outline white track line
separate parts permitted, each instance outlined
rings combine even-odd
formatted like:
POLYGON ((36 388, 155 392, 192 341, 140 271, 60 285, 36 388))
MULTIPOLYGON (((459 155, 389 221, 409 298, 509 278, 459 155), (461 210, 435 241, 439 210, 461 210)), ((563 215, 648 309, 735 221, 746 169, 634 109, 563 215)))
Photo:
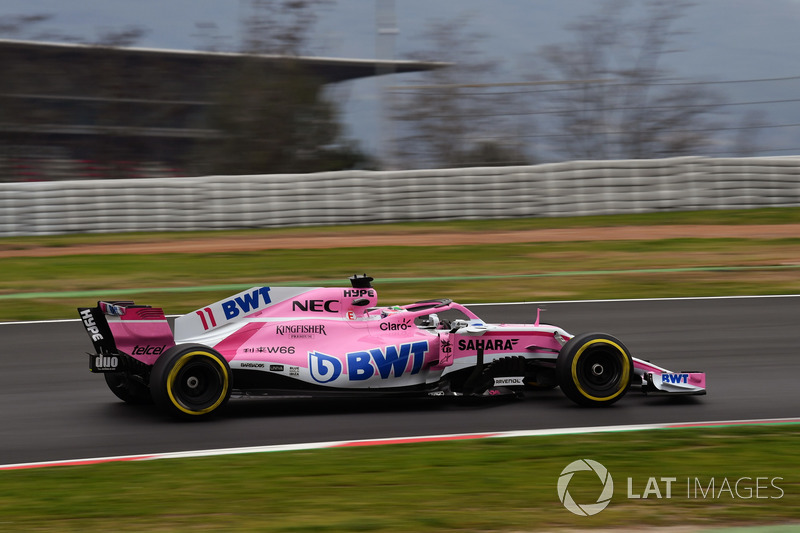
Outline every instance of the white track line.
POLYGON ((800 424, 800 418, 785 418, 783 419, 762 419, 632 425, 545 429, 423 436, 303 443, 187 451, 137 455, 118 456, 0 465, 0 471, 29 469, 62 466, 77 466, 106 463, 204 457, 228 455, 326 449, 334 448, 451 441, 458 440, 474 440, 490 438, 503 438, 532 437, 654 430, 659 429, 678 429, 737 426, 800 424))
MULTIPOLYGON (((535 301, 511 302, 481 303, 462 304, 468 307, 491 306, 505 306, 528 305, 567 304, 631 302, 688 301, 722 300, 743 299, 765 299, 788 298, 800 298, 800 294, 787 294, 783 295, 754 295, 732 296, 689 297, 659 298, 606 299, 588 300, 535 301)), ((0 322, 0 326, 9 325, 42 324, 55 323, 77 322, 81 320, 77 318, 73 319, 59 319, 28 321, 0 322)), ((166 315, 170 318, 174 318, 182 315, 166 315)))

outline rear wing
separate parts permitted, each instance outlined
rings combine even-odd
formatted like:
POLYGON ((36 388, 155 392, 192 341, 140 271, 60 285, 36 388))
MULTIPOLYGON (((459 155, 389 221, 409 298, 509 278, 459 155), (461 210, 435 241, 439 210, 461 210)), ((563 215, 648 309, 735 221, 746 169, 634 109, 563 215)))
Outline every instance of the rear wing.
POLYGON ((121 370, 126 356, 148 365, 153 365, 160 355, 175 344, 172 331, 162 309, 141 305, 136 305, 131 301, 122 301, 108 302, 98 301, 96 307, 88 308, 78 308, 79 315, 86 331, 92 341, 96 354, 92 356, 91 369, 96 372, 111 372, 121 370))
POLYGON ((105 302, 98 302, 98 306, 91 308, 77 308, 83 325, 93 344, 95 351, 98 355, 113 355, 117 354, 117 349, 110 328, 100 305, 105 302))

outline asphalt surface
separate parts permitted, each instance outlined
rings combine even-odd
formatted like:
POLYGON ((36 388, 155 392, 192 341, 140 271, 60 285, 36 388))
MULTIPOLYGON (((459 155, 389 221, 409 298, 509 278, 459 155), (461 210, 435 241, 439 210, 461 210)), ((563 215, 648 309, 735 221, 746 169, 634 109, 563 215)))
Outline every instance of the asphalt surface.
MULTIPOLYGON (((550 428, 768 418, 800 417, 800 395, 797 384, 800 373, 800 297, 731 299, 547 303, 541 320, 562 326, 572 334, 600 330, 618 336, 635 355, 675 371, 692 370, 707 371, 708 395, 700 397, 647 397, 634 391, 610 408, 592 409, 576 407, 557 390, 531 394, 525 401, 505 400, 470 402, 438 398, 402 400, 346 399, 256 399, 232 400, 223 416, 207 422, 177 422, 164 417, 151 406, 129 406, 111 394, 102 376, 89 374, 87 353, 92 345, 79 322, 0 324, 0 464, 5 464, 289 443, 550 428)), ((487 322, 534 322, 536 304, 479 306, 472 309, 487 322)))

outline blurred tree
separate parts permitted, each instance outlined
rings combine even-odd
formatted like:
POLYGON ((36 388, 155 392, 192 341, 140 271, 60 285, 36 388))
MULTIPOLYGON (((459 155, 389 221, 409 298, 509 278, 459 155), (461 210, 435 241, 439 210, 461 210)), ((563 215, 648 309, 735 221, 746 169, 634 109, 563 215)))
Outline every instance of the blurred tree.
POLYGON ((243 63, 237 76, 226 80, 217 100, 210 113, 210 127, 222 133, 221 137, 205 142, 196 162, 203 166, 205 172, 229 174, 278 173, 311 172, 352 168, 366 164, 366 158, 347 141, 340 138, 341 132, 334 107, 320 96, 321 85, 291 61, 281 67, 264 68, 263 63, 252 61, 243 63))
POLYGON ((254 54, 268 54, 296 56, 306 51, 310 43, 310 35, 317 18, 319 10, 332 3, 331 0, 249 0, 249 10, 245 13, 242 21, 243 27, 242 52, 254 54))
POLYGON ((642 4, 621 0, 611 0, 602 3, 596 12, 588 14, 567 28, 575 38, 572 43, 544 46, 538 54, 546 65, 537 75, 558 79, 587 81, 562 90, 542 92, 541 96, 553 119, 553 132, 560 135, 554 150, 569 159, 649 158, 701 153, 703 149, 714 142, 716 126, 711 117, 720 95, 704 86, 671 82, 664 64, 664 55, 676 52, 675 42, 682 33, 674 27, 690 4, 672 0, 651 0, 642 4))
POLYGON ((46 21, 51 19, 52 15, 42 14, 36 14, 32 15, 8 15, 0 16, 0 36, 7 38, 38 38, 36 34, 30 33, 34 30, 41 24, 46 21))
POLYGON ((344 137, 336 106, 327 98, 324 86, 292 58, 301 55, 308 45, 318 9, 328 4, 329 0, 251 0, 249 10, 243 23, 242 51, 246 54, 236 71, 221 78, 209 117, 208 127, 221 133, 220 138, 204 142, 189 164, 201 172, 232 174, 308 172, 370 167, 371 163, 352 141, 344 137), (254 56, 267 54, 282 57, 268 66, 254 56))
POLYGON ((516 118, 519 102, 510 94, 491 84, 498 69, 499 61, 485 56, 481 52, 484 35, 469 31, 469 17, 463 15, 454 20, 443 20, 432 23, 420 39, 428 47, 411 55, 412 59, 450 63, 446 67, 422 72, 405 87, 392 88, 385 97, 391 98, 391 115, 395 122, 394 157, 403 161, 405 165, 435 167, 454 167, 513 164, 525 164, 529 157, 518 140, 508 136, 510 131, 521 133, 522 124, 516 118))

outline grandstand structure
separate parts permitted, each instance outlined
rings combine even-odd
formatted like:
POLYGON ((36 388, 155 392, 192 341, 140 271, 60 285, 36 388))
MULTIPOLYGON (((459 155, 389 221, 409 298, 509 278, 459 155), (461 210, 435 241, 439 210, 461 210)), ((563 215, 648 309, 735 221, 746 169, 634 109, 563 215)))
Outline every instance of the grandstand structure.
POLYGON ((200 51, 110 47, 90 45, 10 40, 0 40, 0 177, 0 181, 25 181, 109 177, 154 177, 182 175, 179 163, 201 139, 206 141, 222 134, 209 127, 208 115, 215 102, 215 92, 224 91, 226 82, 246 60, 269 76, 278 76, 290 66, 299 67, 321 85, 390 73, 405 73, 437 68, 440 64, 412 61, 295 57, 200 51))

